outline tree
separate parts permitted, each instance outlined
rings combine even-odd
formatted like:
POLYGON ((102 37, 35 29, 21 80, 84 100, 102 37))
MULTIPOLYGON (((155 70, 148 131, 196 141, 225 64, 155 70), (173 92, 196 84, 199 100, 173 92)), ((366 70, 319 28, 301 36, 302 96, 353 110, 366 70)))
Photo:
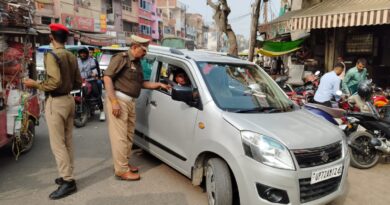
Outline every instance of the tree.
MULTIPOLYGON (((251 30, 249 48, 248 55, 248 59, 249 61, 253 61, 254 55, 255 46, 256 44, 258 24, 260 12, 260 6, 261 0, 256 0, 254 4, 252 5, 254 10, 253 9, 251 24, 251 30)), ((265 3, 268 0, 264 0, 265 3)))
POLYGON ((236 36, 231 26, 228 22, 228 15, 229 15, 231 11, 227 3, 227 0, 219 0, 215 3, 211 0, 207 0, 207 5, 214 9, 215 13, 214 12, 213 18, 217 26, 220 31, 225 33, 228 39, 229 45, 229 49, 228 53, 231 55, 238 56, 238 47, 237 43, 236 36))

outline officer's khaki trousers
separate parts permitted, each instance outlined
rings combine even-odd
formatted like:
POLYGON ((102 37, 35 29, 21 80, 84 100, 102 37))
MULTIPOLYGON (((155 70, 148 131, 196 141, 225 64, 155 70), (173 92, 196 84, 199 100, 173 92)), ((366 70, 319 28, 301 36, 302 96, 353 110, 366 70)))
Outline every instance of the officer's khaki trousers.
POLYGON ((135 101, 128 101, 118 98, 118 101, 121 108, 121 113, 119 117, 115 117, 112 113, 112 105, 107 96, 105 101, 108 119, 108 128, 113 158, 114 167, 116 175, 120 175, 124 173, 129 171, 128 165, 132 147, 135 125, 136 116, 135 109, 135 101))
POLYGON ((56 161, 57 167, 60 177, 67 181, 74 179, 73 172, 74 167, 73 156, 72 134, 73 126, 73 122, 75 109, 75 105, 74 98, 69 95, 64 96, 56 97, 48 97, 46 100, 45 111, 45 115, 48 128, 49 131, 50 145, 56 161))

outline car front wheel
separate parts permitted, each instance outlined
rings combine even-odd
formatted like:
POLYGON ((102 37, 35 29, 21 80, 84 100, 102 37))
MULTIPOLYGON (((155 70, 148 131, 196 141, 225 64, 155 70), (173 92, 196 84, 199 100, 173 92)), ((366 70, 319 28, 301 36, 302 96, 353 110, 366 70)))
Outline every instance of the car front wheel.
POLYGON ((233 190, 231 176, 230 171, 225 161, 219 158, 212 158, 207 161, 206 170, 206 189, 208 196, 209 205, 231 205, 233 202, 233 190))

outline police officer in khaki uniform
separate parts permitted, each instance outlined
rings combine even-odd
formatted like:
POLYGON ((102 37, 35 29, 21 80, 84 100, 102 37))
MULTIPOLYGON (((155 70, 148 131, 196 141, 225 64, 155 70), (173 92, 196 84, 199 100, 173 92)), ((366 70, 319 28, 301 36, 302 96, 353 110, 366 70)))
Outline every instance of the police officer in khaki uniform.
POLYGON ((170 89, 170 86, 162 83, 158 83, 143 81, 143 72, 140 61, 146 54, 148 49, 149 40, 134 35, 131 36, 132 42, 129 50, 126 52, 119 53, 113 56, 107 69, 104 73, 104 82, 106 90, 106 104, 109 134, 111 144, 115 173, 116 177, 122 180, 139 180, 138 168, 129 164, 129 159, 132 147, 136 116, 135 113, 135 99, 139 96, 141 88, 152 89, 170 89))
POLYGON ((30 79, 23 80, 26 87, 35 88, 45 91, 46 96, 45 107, 45 115, 50 137, 50 145, 56 161, 57 167, 60 177, 55 180, 55 183, 59 185, 58 189, 53 192, 49 195, 49 199, 60 199, 77 191, 76 185, 73 174, 73 169, 74 165, 73 160, 72 132, 73 128, 73 120, 75 109, 75 105, 73 97, 69 94, 72 89, 80 89, 82 83, 76 57, 70 52, 66 50, 64 45, 67 40, 69 30, 61 24, 50 24, 51 33, 50 37, 52 44, 53 50, 45 54, 44 60, 46 72, 46 80, 40 83, 30 79))

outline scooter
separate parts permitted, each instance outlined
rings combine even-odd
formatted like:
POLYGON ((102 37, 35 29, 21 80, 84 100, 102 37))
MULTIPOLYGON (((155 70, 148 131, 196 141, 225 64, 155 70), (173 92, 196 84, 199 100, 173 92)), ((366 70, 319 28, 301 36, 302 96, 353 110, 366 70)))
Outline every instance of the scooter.
POLYGON ((75 110, 74 125, 79 128, 85 126, 89 118, 91 118, 94 114, 96 110, 99 110, 99 105, 101 101, 99 98, 101 96, 94 96, 93 94, 91 80, 87 80, 83 79, 83 81, 81 89, 71 91, 71 95, 73 95, 75 102, 75 106, 76 104, 75 110))
POLYGON ((390 155, 390 124, 379 117, 379 114, 371 103, 367 101, 367 105, 371 111, 370 113, 354 112, 346 111, 342 109, 330 108, 320 105, 314 104, 306 104, 304 107, 313 113, 323 117, 330 122, 338 126, 343 130, 347 137, 351 156, 351 165, 356 168, 363 169, 371 168, 377 164, 381 156, 390 155), (340 118, 343 122, 340 124, 336 122, 335 118, 340 118), (359 125, 360 126, 366 129, 363 131, 358 130, 359 125))

